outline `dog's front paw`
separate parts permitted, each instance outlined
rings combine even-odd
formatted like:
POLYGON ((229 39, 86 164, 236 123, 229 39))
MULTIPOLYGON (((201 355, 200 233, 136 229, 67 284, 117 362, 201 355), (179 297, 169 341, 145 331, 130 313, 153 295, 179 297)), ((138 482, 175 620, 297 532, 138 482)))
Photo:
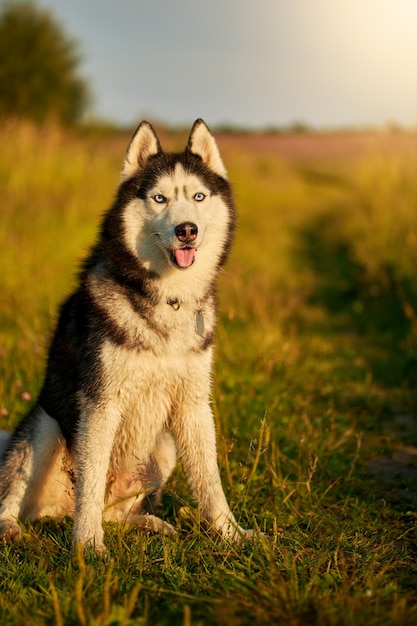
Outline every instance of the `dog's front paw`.
POLYGON ((81 542, 74 540, 73 544, 73 548, 74 554, 78 556, 81 554, 86 557, 89 555, 100 557, 104 557, 107 551, 106 547, 103 542, 97 542, 93 540, 88 540, 84 542, 81 542))
POLYGON ((11 519, 0 519, 0 538, 4 540, 7 543, 11 543, 11 542, 20 540, 22 536, 22 532, 17 522, 11 519))
POLYGON ((239 536, 239 541, 243 539, 249 542, 253 543, 253 542, 258 534, 255 530, 251 529, 244 529, 240 527, 239 528, 239 532, 240 538, 239 536))
POLYGON ((74 523, 73 536, 73 542, 74 552, 78 554, 80 550, 86 554, 90 553, 98 556, 102 556, 106 553, 106 548, 104 544, 104 535, 102 527, 95 527, 86 525, 82 525, 78 520, 74 523))
POLYGON ((245 529, 241 527, 236 523, 234 524, 230 523, 223 526, 220 532, 223 539, 231 543, 238 544, 246 541, 247 542, 253 543, 256 537, 263 534, 256 531, 252 529, 245 529))
POLYGON ((244 538, 246 531, 239 526, 236 522, 227 522, 217 529, 217 531, 220 535, 222 539, 227 541, 231 543, 240 543, 244 538))

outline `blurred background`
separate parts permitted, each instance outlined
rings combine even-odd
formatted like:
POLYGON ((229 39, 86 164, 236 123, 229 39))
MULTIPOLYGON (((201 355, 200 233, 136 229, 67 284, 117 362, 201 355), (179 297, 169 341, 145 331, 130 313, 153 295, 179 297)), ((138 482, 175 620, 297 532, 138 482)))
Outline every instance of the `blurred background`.
POLYGON ((417 3, 413 0, 352 0, 348 3, 331 0, 210 0, 178 0, 174 2, 163 0, 38 0, 31 3, 1 1, 0 32, 0 112, 30 115, 38 119, 55 108, 64 119, 76 118, 105 120, 118 125, 132 125, 146 116, 170 124, 189 124, 199 115, 212 125, 255 128, 286 127, 297 124, 317 128, 380 126, 388 123, 415 127, 417 112, 417 3), (73 107, 64 111, 58 97, 59 89, 66 90, 73 107))

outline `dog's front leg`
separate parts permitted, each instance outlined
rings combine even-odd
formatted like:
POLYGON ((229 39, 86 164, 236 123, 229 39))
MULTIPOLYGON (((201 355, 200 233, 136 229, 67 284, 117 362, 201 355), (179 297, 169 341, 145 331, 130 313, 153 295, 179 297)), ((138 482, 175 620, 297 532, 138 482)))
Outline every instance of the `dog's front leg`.
POLYGON ((77 469, 76 492, 76 503, 74 517, 73 539, 75 546, 80 545, 92 549, 99 554, 105 552, 102 521, 107 475, 116 432, 122 418, 116 406, 110 406, 98 407, 93 410, 85 410, 82 415, 76 441, 76 465, 77 469))
POLYGON ((199 503, 202 517, 212 524, 213 528, 223 537, 230 540, 238 540, 248 532, 239 527, 234 516, 229 507, 222 486, 217 461, 214 421, 209 401, 196 405, 189 406, 176 416, 172 423, 172 429, 188 480, 199 503))

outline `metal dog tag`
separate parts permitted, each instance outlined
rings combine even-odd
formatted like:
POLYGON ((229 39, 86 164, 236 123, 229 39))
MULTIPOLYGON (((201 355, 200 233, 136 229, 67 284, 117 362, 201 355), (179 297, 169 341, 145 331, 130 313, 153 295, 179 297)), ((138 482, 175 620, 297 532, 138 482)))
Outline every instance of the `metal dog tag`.
POLYGON ((200 309, 196 314, 195 321, 195 328, 196 332, 199 336, 203 336, 205 327, 204 322, 204 317, 203 313, 200 309))

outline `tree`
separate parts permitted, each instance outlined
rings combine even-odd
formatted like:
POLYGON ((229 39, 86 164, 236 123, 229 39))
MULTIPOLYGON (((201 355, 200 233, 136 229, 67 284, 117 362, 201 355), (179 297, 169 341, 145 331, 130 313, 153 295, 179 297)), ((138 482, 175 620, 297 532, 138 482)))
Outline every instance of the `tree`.
POLYGON ((0 115, 11 117, 20 117, 39 122, 51 119, 64 123, 73 123, 80 119, 85 112, 89 99, 87 82, 78 75, 77 68, 80 60, 74 42, 65 35, 60 25, 52 17, 49 12, 40 9, 27 2, 7 2, 0 13, 0 115))

